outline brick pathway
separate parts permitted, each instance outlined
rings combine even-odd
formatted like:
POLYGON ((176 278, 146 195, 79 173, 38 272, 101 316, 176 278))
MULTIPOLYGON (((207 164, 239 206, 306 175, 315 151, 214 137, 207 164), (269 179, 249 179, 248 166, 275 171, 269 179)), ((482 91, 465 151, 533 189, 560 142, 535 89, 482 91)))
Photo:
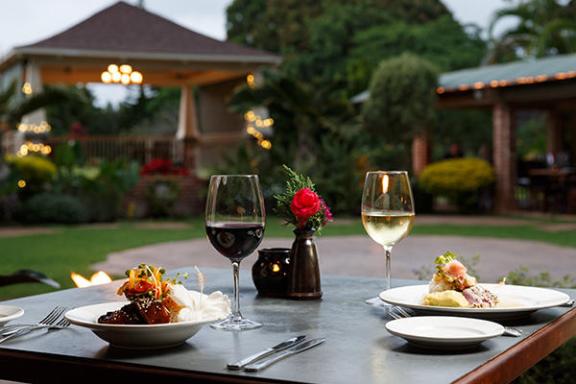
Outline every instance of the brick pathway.
MULTIPOLYGON (((539 242, 471 237, 443 236, 410 236, 394 249, 392 265, 394 277, 413 278, 417 275, 413 272, 424 267, 432 268, 433 258, 447 250, 451 250, 469 259, 479 253, 481 261, 477 267, 478 274, 483 281, 494 282, 520 266, 527 266, 532 274, 547 271, 555 277, 560 277, 566 274, 576 275, 576 249, 560 247, 539 242)), ((193 265, 201 267, 218 267, 229 268, 229 261, 218 254, 205 239, 186 240, 147 246, 110 254, 106 261, 93 265, 94 269, 116 274, 121 274, 128 268, 143 262, 162 265, 169 269, 193 265)), ((383 250, 366 236, 347 236, 345 237, 320 237, 317 241, 322 273, 331 274, 369 276, 384 276, 383 250)), ((262 247, 290 247, 290 239, 266 239, 262 247)), ((250 268, 256 259, 255 254, 244 261, 243 268, 250 268)))

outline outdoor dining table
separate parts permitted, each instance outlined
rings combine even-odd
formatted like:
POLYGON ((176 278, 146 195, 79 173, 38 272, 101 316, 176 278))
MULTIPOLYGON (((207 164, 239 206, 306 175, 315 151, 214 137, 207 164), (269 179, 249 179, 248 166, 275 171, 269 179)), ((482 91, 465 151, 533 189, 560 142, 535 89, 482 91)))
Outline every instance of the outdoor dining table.
MULTIPOLYGON (((523 337, 499 337, 486 341, 479 348, 458 352, 444 352, 417 349, 387 332, 384 325, 388 320, 382 309, 366 305, 364 300, 377 294, 382 288, 382 279, 340 276, 323 276, 323 299, 314 301, 294 301, 259 297, 247 273, 242 273, 241 285, 243 311, 247 317, 263 323, 260 329, 241 332, 228 332, 205 327, 183 345, 169 349, 140 351, 118 349, 110 346, 87 329, 74 326, 60 330, 40 331, 0 345, 0 378, 19 381, 42 382, 142 382, 217 382, 240 383, 270 382, 327 383, 500 383, 509 382, 576 335, 576 308, 559 307, 542 310, 512 324, 523 331, 523 337), (226 365, 292 337, 300 334, 327 338, 324 344, 291 357, 257 373, 227 370, 226 365)), ((78 288, 2 302, 24 308, 25 314, 19 322, 37 322, 56 305, 72 307, 119 300, 115 293, 120 282, 86 288, 78 288)), ((221 290, 228 295, 231 291, 231 270, 205 269, 207 291, 221 290)), ((393 280, 393 286, 427 283, 422 281, 393 280)), ((562 290, 575 299, 576 290, 562 290)), ((193 289, 194 281, 187 283, 193 289)))

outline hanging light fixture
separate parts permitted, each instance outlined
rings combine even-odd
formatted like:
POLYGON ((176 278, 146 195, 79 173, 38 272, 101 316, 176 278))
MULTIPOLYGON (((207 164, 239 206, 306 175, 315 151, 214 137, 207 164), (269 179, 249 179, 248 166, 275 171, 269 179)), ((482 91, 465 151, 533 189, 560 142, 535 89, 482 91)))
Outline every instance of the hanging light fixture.
POLYGON ((143 80, 143 76, 141 72, 135 71, 131 65, 127 64, 123 64, 119 65, 115 64, 109 64, 105 72, 104 70, 101 74, 101 81, 108 84, 111 83, 120 83, 124 85, 137 84, 142 84, 143 80))

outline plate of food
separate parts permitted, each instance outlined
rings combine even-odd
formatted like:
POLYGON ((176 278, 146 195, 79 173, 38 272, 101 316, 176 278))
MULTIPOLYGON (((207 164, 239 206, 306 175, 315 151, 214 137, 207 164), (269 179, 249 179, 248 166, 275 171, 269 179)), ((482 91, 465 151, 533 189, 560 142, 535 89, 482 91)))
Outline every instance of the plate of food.
POLYGON ((507 319, 523 317, 537 310, 563 305, 571 299, 564 293, 551 289, 524 286, 508 285, 503 283, 493 284, 480 284, 475 277, 469 275, 466 267, 457 260, 457 256, 451 252, 447 252, 435 259, 436 270, 429 285, 417 285, 394 288, 380 293, 379 298, 387 303, 412 309, 422 314, 444 315, 472 317, 490 319, 507 319))
POLYGON ((461 349, 474 347, 489 339, 502 335, 504 331, 504 327, 499 324, 490 321, 458 317, 436 316, 419 316, 390 321, 386 324, 386 328, 391 334, 401 337, 410 343, 423 348, 446 349, 461 349))
POLYGON ((16 319, 20 317, 24 314, 24 310, 22 308, 14 306, 8 305, 0 305, 0 327, 5 325, 8 322, 12 320, 16 319))
POLYGON ((118 294, 123 296, 128 300, 83 306, 69 311, 64 315, 73 324, 90 329, 100 338, 117 347, 135 349, 165 348, 180 345, 195 334, 205 325, 225 318, 230 312, 230 302, 228 297, 217 291, 207 295, 203 293, 203 286, 199 291, 189 290, 182 284, 174 280, 164 278, 164 269, 142 263, 136 268, 127 271, 128 279, 118 290, 118 294))

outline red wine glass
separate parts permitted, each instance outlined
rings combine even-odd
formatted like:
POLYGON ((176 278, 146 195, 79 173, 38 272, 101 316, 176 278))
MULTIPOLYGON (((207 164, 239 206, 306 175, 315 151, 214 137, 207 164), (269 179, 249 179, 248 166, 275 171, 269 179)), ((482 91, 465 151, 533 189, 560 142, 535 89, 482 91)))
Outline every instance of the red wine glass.
POLYGON ((213 328, 236 331, 258 328, 262 324, 243 318, 240 309, 239 284, 239 265, 242 260, 254 252, 263 239, 265 219, 264 203, 257 175, 216 175, 211 177, 206 205, 205 218, 206 233, 211 243, 217 251, 231 261, 233 269, 234 295, 232 312, 228 318, 212 325, 213 328))

